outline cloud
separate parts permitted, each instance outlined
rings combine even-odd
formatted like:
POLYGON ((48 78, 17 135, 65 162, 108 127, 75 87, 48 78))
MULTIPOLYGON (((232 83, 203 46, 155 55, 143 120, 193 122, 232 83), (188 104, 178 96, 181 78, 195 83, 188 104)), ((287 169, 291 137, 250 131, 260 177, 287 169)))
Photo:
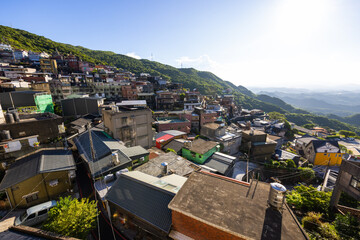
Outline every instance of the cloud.
POLYGON ((191 58, 187 56, 184 56, 179 58, 175 60, 177 63, 179 67, 188 68, 192 67, 198 70, 211 71, 213 71, 219 68, 220 65, 215 61, 211 59, 208 55, 205 54, 196 58, 191 58))
POLYGON ((141 57, 134 52, 130 52, 130 53, 125 54, 126 56, 131 57, 137 59, 141 59, 141 57))

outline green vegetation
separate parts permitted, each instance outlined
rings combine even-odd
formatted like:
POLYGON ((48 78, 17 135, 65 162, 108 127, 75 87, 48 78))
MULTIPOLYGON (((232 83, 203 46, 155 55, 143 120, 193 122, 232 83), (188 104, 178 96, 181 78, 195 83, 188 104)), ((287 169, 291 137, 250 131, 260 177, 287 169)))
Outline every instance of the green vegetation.
POLYGON ((288 203, 293 206, 298 210, 304 213, 309 212, 317 212, 328 215, 329 205, 332 192, 327 192, 317 191, 316 187, 310 186, 301 185, 294 187, 294 190, 289 193, 286 197, 288 203))
POLYGON ((71 199, 69 195, 68 197, 62 198, 58 201, 57 206, 53 207, 49 212, 49 216, 47 220, 44 225, 44 229, 53 232, 58 233, 63 235, 77 238, 86 239, 90 231, 95 227, 96 220, 97 214, 98 216, 97 203, 94 201, 90 201, 87 199, 81 199, 80 201, 77 199, 71 199))
POLYGON ((347 137, 351 137, 352 135, 352 137, 356 136, 356 133, 351 131, 344 130, 340 130, 339 133, 340 135, 344 135, 347 139, 347 137))

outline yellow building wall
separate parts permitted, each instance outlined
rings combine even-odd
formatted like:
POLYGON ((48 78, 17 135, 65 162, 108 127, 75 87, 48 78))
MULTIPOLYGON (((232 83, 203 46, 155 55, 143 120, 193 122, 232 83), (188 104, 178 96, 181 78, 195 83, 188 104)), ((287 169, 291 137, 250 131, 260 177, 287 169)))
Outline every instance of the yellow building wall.
POLYGON ((332 166, 341 165, 342 159, 342 153, 316 153, 315 159, 314 161, 314 165, 327 165, 332 166), (330 164, 329 162, 330 160, 330 164))
POLYGON ((69 181, 68 175, 68 171, 59 171, 55 172, 39 174, 33 177, 11 187, 6 190, 12 208, 17 207, 22 208, 26 208, 51 200, 57 199, 58 195, 65 192, 73 186, 69 181), (31 202, 27 203, 25 198, 22 197, 34 192, 38 192, 38 199, 31 202), (49 187, 49 182, 58 178, 58 185, 53 187, 49 187))

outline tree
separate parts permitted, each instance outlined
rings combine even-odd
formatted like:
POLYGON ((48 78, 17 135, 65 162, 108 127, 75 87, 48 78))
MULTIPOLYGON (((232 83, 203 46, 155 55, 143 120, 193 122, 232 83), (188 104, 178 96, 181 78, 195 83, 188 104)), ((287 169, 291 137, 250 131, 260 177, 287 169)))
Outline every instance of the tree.
POLYGON ((305 128, 310 129, 311 129, 315 127, 315 124, 309 123, 302 126, 305 128))
POLYGON ((44 229, 50 231, 58 233, 64 235, 78 238, 85 239, 90 231, 95 227, 96 220, 97 214, 98 216, 97 203, 94 201, 89 201, 89 199, 84 199, 84 198, 79 201, 78 199, 72 199, 69 195, 68 197, 62 198, 58 201, 56 206, 52 208, 49 212, 49 216, 47 220, 44 225, 44 229))

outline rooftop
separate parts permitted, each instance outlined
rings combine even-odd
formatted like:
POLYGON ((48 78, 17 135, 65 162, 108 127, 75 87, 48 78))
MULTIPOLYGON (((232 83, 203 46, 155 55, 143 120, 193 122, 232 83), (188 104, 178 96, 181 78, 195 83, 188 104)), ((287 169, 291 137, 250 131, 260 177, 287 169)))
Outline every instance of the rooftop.
POLYGON ((24 157, 12 164, 6 173, 0 185, 0 190, 3 190, 39 174, 41 173, 61 171, 70 170, 75 170, 76 167, 71 150, 53 149, 54 150, 41 150, 35 153, 28 156, 24 157))
MULTIPOLYGON (((200 154, 204 154, 210 150, 218 145, 218 143, 213 141, 206 141, 200 138, 198 138, 193 141, 190 148, 188 148, 189 150, 200 154)), ((187 148, 186 146, 185 148, 187 148)))
POLYGON ((136 168, 136 170, 153 176, 157 177, 162 175, 161 163, 166 162, 168 163, 168 170, 173 172, 181 176, 187 176, 191 173, 195 171, 200 169, 200 167, 185 159, 180 156, 179 156, 172 152, 167 152, 169 153, 159 155, 158 157, 151 159, 146 163, 136 168))
POLYGON ((168 207, 169 202, 172 200, 175 194, 161 189, 144 182, 139 181, 129 176, 122 174, 116 181, 104 198, 122 209, 144 220, 148 223, 166 233, 170 231, 172 222, 170 209, 168 207))
POLYGON ((176 152, 182 151, 181 150, 184 146, 184 141, 179 140, 175 139, 173 140, 164 146, 163 147, 164 150, 170 149, 169 148, 174 150, 176 152))
POLYGON ((202 172, 195 172, 189 178, 174 198, 169 205, 170 209, 231 234, 246 239, 291 239, 308 239, 294 216, 286 204, 282 214, 270 207, 267 202, 270 188, 269 184, 262 182, 254 182, 249 187, 249 184, 232 179, 202 172))
POLYGON ((232 167, 236 158, 237 157, 231 157, 233 156, 215 152, 204 164, 204 165, 210 168, 215 170, 219 173, 225 176, 232 167))

